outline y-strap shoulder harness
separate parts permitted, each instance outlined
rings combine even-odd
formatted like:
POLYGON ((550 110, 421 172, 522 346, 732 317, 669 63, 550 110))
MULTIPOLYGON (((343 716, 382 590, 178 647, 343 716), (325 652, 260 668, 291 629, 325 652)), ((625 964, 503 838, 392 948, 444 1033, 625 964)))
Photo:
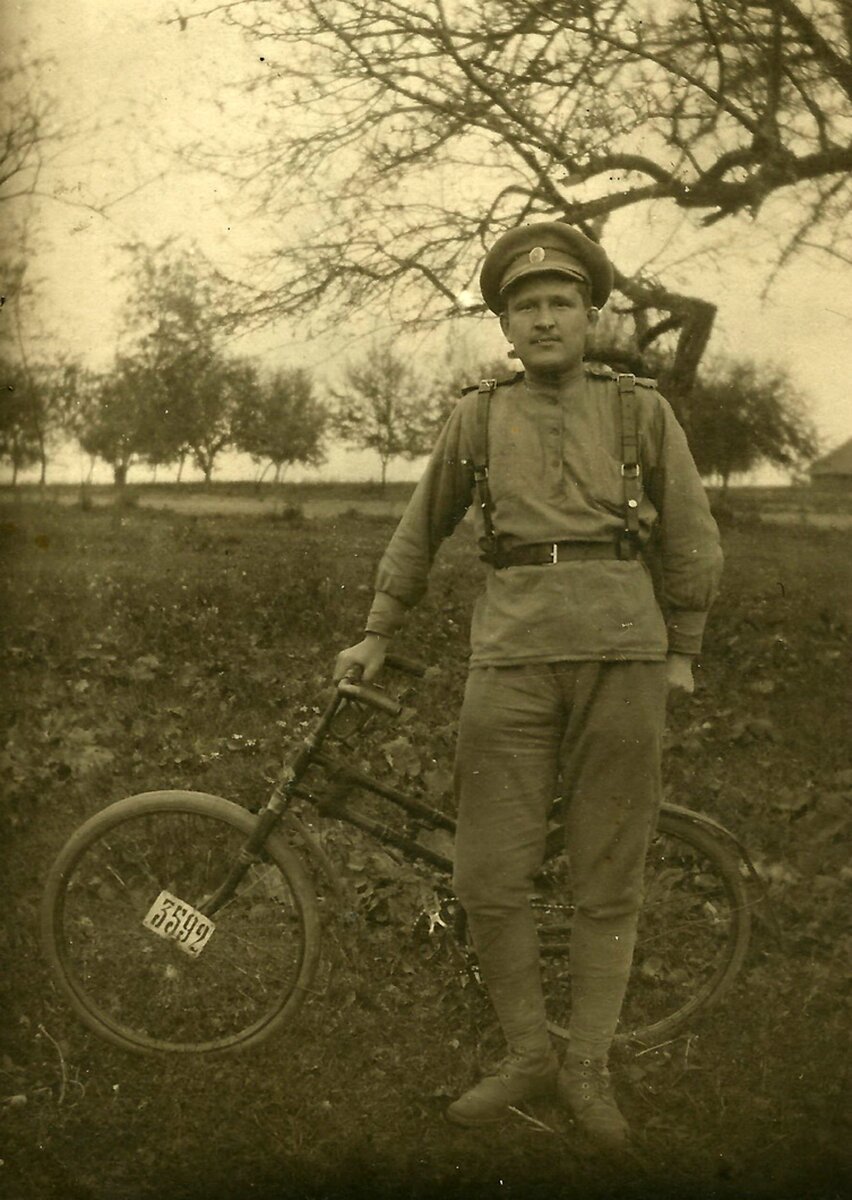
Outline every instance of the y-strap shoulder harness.
MULTIPOLYGON (((628 373, 617 374, 607 367, 594 367, 591 373, 616 380, 620 404, 622 458, 621 469, 624 502, 623 524, 615 543, 571 542, 542 543, 507 551, 501 550, 493 519, 493 506, 488 482, 489 470, 488 432, 491 397, 498 387, 523 379, 523 372, 508 380, 483 379, 476 388, 477 396, 472 467, 477 499, 484 521, 483 560, 499 569, 507 566, 551 563, 570 558, 603 558, 634 559, 639 553, 639 507, 643 486, 636 398, 636 376, 628 373)), ((641 379, 642 386, 656 386, 653 380, 641 379)), ((473 391, 472 387, 464 389, 464 394, 473 391)))

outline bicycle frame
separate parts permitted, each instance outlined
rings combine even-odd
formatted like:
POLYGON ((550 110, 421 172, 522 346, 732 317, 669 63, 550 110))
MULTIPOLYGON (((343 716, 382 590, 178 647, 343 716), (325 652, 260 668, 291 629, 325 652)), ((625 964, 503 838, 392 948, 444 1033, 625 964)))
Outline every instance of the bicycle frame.
MULTIPOLYGON (((324 900, 339 901, 349 917, 349 894, 301 810, 338 819, 420 867, 429 894, 411 932, 419 937, 441 928, 441 938, 470 979, 481 981, 463 909, 452 891, 452 853, 423 835, 428 830, 452 834, 456 823, 450 814, 346 761, 375 710, 398 715, 402 707, 376 686, 344 680, 339 683, 258 815, 224 798, 196 792, 152 792, 120 799, 89 819, 68 841, 51 869, 42 906, 42 937, 56 979, 78 1015, 92 1030, 129 1049, 217 1049, 255 1042, 299 1008, 318 969, 324 900), (194 968, 149 954, 125 955, 119 927, 135 938, 165 896, 215 919, 223 955, 213 961, 216 984, 255 978, 269 966, 273 983, 253 994, 238 987, 248 1006, 232 1012, 226 987, 205 1033, 192 1018, 194 968), (187 983, 190 1004, 180 1009, 163 980, 187 983), (114 878, 131 903, 116 906, 116 894, 102 887, 104 873, 114 878), (314 864, 312 879, 288 841, 297 842, 314 864), (121 877, 129 869, 141 868, 141 889, 121 877), (280 933, 282 957, 267 961, 271 938, 277 947, 280 933), (148 1004, 159 1006, 155 1026, 149 1024, 148 1004), (151 884, 161 892, 150 908, 151 884), (124 979, 125 991, 116 990, 115 974, 124 979), (173 1023, 177 1009, 190 1021, 173 1023), (275 826, 285 820, 285 837, 275 826), (332 735, 338 746, 325 748, 332 735), (370 796, 384 807, 373 809, 370 796)), ((659 841, 650 862, 644 965, 653 993, 640 987, 622 1036, 633 1039, 665 1037, 726 990, 739 971, 747 950, 753 904, 743 881, 745 853, 734 837, 712 820, 678 806, 662 806, 659 841), (685 936, 696 957, 686 955, 685 936)), ((572 920, 570 875, 558 857, 534 879, 529 903, 540 936, 543 982, 549 990, 553 1035, 564 1037, 570 1004, 564 984, 572 920)), ((565 848, 560 816, 566 801, 555 800, 545 850, 545 867, 565 848)))
MULTIPOLYGON (((374 685, 342 679, 290 767, 276 785, 265 807, 259 813, 257 825, 225 881, 199 908, 209 916, 230 898, 248 868, 260 858, 265 841, 296 799, 308 801, 319 815, 344 821, 382 844, 398 850, 410 861, 422 863, 450 879, 454 867, 450 858, 399 832, 395 827, 374 819, 346 803, 351 789, 358 789, 386 800, 429 829, 441 829, 453 835, 457 824, 451 816, 327 753, 323 748, 338 715, 346 705, 355 704, 397 716, 403 707, 374 685), (303 781, 314 766, 326 771, 332 794, 315 795, 303 781)), ((737 853, 753 881, 761 883, 747 850, 731 831, 711 818, 681 806, 663 803, 660 811, 679 816, 724 838, 737 853)), ((296 830, 337 891, 339 887, 326 856, 302 821, 294 816, 296 830)), ((561 828, 548 834, 545 855, 546 860, 559 853, 564 842, 561 828)), ((425 669, 390 655, 388 665, 422 677, 425 669)), ((562 800, 554 800, 553 816, 561 814, 562 800)), ((367 712, 355 732, 362 730, 371 715, 367 712)))
MULTIPOLYGON (((455 832, 455 820, 439 810, 325 753, 322 748, 342 707, 349 704, 362 704, 396 716, 402 707, 373 685, 344 680, 339 684, 289 769, 277 783, 265 807, 260 811, 257 824, 223 883, 197 907, 211 917, 233 894, 249 867, 260 858, 266 840, 296 799, 308 800, 321 815, 343 820, 373 837, 380 843, 394 847, 411 860, 420 861, 448 876, 452 874, 452 863, 449 858, 401 834, 395 829, 348 807, 344 800, 352 786, 367 791, 392 803, 428 828, 455 832), (331 796, 316 796, 302 784, 312 766, 326 770, 334 789, 331 796)), ((424 670, 402 660, 393 660, 401 664, 402 669, 422 676, 424 670)), ((308 837, 308 831, 302 826, 299 833, 308 837)))

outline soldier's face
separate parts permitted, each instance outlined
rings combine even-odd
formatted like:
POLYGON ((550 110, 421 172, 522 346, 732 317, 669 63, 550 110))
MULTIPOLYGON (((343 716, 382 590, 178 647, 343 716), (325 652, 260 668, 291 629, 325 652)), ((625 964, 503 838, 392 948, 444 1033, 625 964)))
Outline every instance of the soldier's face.
POLYGON ((505 335, 514 346, 517 355, 528 370, 549 374, 557 374, 576 367, 582 360, 587 335, 598 314, 596 309, 587 307, 580 290, 569 280, 557 275, 542 275, 523 280, 509 292, 506 310, 500 315, 501 326, 505 335))

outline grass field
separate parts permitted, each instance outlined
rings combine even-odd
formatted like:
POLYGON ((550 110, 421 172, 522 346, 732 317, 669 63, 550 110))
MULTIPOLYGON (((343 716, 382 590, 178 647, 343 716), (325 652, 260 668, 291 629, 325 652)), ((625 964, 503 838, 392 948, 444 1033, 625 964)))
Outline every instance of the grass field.
MULTIPOLYGON (((359 637, 377 559, 394 519, 349 511, 333 519, 307 520, 293 494, 279 515, 190 516, 147 508, 7 503, 0 514, 4 560, 3 825, 5 907, 0 1055, 0 1193, 12 1200, 113 1200, 370 1195, 840 1197, 847 1187, 849 1127, 843 1104, 848 1025, 848 844, 844 839, 852 782, 848 729, 849 638, 852 555, 843 532, 758 524, 746 509, 723 529, 727 561, 723 590, 711 621, 696 694, 671 710, 666 776, 670 798, 716 816, 744 839, 767 883, 783 933, 781 942, 761 923, 743 977, 725 1003, 685 1037, 648 1056, 619 1055, 616 1084, 638 1136, 632 1156, 618 1163, 595 1156, 556 1110, 541 1110, 553 1133, 516 1121, 476 1135, 453 1129, 440 1116, 448 1100, 476 1077, 491 1040, 487 1009, 460 984, 439 945, 422 945, 410 935, 418 888, 385 857, 370 861, 366 846, 328 823, 328 843, 347 883, 356 918, 329 932, 331 971, 293 1029, 245 1056, 174 1062, 128 1056, 83 1031, 49 984, 37 942, 37 912, 43 873, 64 839, 85 816, 120 796, 167 785, 204 790, 255 806, 328 676, 335 651, 359 637)), ((446 776, 465 668, 467 621, 480 570, 463 527, 439 557, 430 594, 401 637, 399 650, 439 667, 419 689, 399 727, 380 734, 371 754, 379 762, 392 742, 405 745, 408 782, 429 789, 446 776)))

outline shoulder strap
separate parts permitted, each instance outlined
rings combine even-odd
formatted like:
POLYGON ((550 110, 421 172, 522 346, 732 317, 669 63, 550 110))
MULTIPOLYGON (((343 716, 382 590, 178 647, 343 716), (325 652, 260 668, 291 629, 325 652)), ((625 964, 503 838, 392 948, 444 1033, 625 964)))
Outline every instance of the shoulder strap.
MULTIPOLYGON (((627 373, 616 376, 621 410, 622 456, 621 472, 624 489, 624 525, 619 542, 619 556, 626 558, 635 558, 639 551, 639 504, 642 493, 642 484, 635 391, 636 377, 627 373)), ((493 509, 488 482, 488 433, 491 396, 499 385, 495 379, 484 379, 478 384, 475 420, 473 460, 473 472, 477 497, 483 516, 486 545, 482 556, 486 562, 494 562, 498 548, 498 538, 493 523, 493 509)))
POLYGON ((619 542, 619 556, 625 558, 635 558, 639 550, 639 504, 642 493, 642 482, 639 449, 638 424, 635 393, 636 377, 631 374, 626 373, 617 375, 617 383, 621 412, 622 456, 621 472, 624 490, 624 525, 619 542))
POLYGON ((498 385, 495 379, 483 379, 477 388, 473 456, 473 472, 477 497, 484 520, 485 545, 482 557, 487 562, 494 562, 497 554, 498 540, 493 523, 493 509, 488 482, 488 433, 491 396, 498 385))
POLYGON ((483 387, 487 387, 491 393, 499 387, 511 385, 523 379, 525 372, 522 370, 514 373, 511 377, 500 379, 482 379, 479 383, 465 386, 460 389, 460 395, 463 396, 475 392, 481 392, 483 387))

